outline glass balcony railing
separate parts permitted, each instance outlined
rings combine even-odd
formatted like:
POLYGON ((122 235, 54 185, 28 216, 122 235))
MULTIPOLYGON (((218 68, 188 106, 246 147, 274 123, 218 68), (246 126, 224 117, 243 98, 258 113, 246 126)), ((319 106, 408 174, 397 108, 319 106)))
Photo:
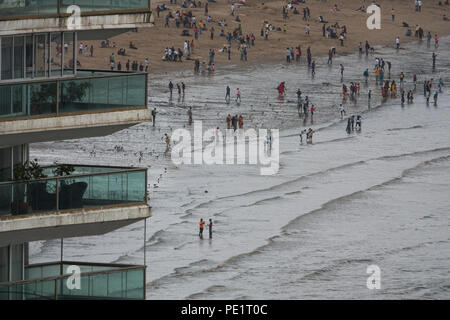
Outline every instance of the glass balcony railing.
POLYGON ((69 112, 83 112, 121 108, 146 107, 147 74, 117 74, 86 77, 78 77, 67 79, 60 79, 51 81, 33 82, 0 85, 0 118, 30 116, 71 113, 69 112))
POLYGON ((4 18, 24 16, 55 15, 59 13, 67 13, 67 8, 72 5, 76 5, 80 7, 82 14, 88 12, 103 12, 119 10, 145 9, 149 9, 149 0, 25 0, 9 0, 0 2, 0 18, 4 18))
POLYGON ((82 208, 88 208, 119 205, 134 203, 147 203, 147 169, 133 168, 124 168, 89 166, 75 166, 75 170, 71 175, 52 177, 55 167, 45 167, 44 173, 50 177, 36 180, 0 182, 0 216, 25 215, 46 212, 82 208))
POLYGON ((30 265, 25 267, 25 280, 6 283, 0 283, 0 300, 67 299, 145 299, 145 266, 124 265, 112 264, 96 264, 81 262, 72 262, 64 261, 54 263, 30 265), (73 265, 80 271, 79 286, 69 277, 73 276, 73 265))

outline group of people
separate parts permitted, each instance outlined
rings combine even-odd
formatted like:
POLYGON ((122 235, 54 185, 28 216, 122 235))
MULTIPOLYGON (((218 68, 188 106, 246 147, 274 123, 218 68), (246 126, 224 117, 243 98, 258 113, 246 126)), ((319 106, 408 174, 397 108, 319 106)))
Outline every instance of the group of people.
POLYGON ((173 47, 166 47, 164 53, 163 59, 161 60, 165 61, 182 62, 183 52, 180 48, 176 49, 172 46, 173 47))
POLYGON ((310 127, 307 131, 306 129, 300 131, 300 135, 299 133, 300 138, 300 142, 302 145, 303 141, 303 135, 305 135, 307 144, 312 144, 313 135, 315 131, 311 128, 310 127))
MULTIPOLYGON (((184 98, 186 86, 185 85, 183 81, 181 83, 177 83, 176 85, 178 93, 179 96, 183 96, 184 98)), ((170 97, 172 97, 173 93, 174 86, 171 80, 170 82, 169 80, 168 89, 169 87, 170 97)))
MULTIPOLYGON (((203 233, 205 226, 205 221, 202 219, 200 219, 199 226, 199 238, 202 239, 203 239, 203 233)), ((212 230, 213 224, 212 219, 209 219, 209 221, 207 225, 209 229, 209 237, 211 240, 212 236, 212 230)))
POLYGON ((362 118, 359 114, 355 119, 355 115, 351 115, 347 120, 347 124, 346 131, 349 135, 352 132, 357 131, 361 131, 362 127, 362 118))
POLYGON ((239 128, 239 129, 243 129, 244 121, 242 115, 237 115, 231 116, 229 113, 226 119, 227 125, 227 129, 229 129, 233 128, 234 132, 235 131, 239 128))

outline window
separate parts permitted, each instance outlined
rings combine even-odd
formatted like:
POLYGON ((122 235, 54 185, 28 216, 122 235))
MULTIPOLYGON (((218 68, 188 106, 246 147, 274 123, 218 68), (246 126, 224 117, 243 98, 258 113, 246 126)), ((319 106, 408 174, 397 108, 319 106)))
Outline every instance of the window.
POLYGON ((24 36, 15 36, 14 39, 14 73, 13 77, 14 79, 19 78, 24 78, 24 62, 25 64, 24 57, 25 59, 24 50, 24 36))
POLYGON ((12 79, 12 71, 13 55, 12 51, 13 45, 13 38, 11 37, 2 37, 1 42, 1 79, 3 80, 12 79))

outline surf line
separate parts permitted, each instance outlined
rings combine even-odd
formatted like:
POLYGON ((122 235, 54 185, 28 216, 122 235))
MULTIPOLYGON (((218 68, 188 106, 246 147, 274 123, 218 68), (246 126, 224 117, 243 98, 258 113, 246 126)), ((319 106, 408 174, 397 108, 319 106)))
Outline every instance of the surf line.
POLYGON ((187 307, 182 307, 181 310, 181 314, 184 315, 208 315, 210 319, 212 317, 213 317, 215 311, 215 307, 200 307, 192 306, 189 303, 187 307))

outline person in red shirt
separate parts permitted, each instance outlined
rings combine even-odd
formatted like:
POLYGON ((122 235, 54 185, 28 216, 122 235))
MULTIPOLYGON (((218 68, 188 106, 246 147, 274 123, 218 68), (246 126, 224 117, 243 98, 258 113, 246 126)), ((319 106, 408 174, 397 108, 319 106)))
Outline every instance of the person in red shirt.
POLYGON ((209 219, 208 227, 209 229, 209 237, 211 240, 212 236, 212 230, 213 224, 212 219, 209 219))

